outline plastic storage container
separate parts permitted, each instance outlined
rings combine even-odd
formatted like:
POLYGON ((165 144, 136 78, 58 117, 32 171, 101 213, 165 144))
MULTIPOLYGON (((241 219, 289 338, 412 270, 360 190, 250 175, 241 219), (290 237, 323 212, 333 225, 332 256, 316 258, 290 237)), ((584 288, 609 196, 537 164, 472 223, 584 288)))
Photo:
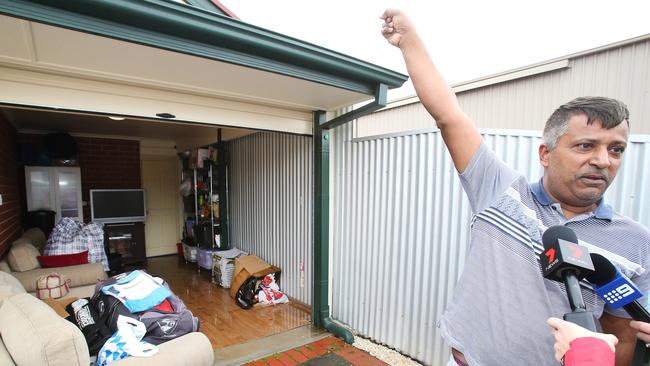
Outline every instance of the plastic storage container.
POLYGON ((197 262, 197 255, 198 249, 196 246, 192 246, 185 243, 183 243, 183 254, 186 261, 191 262, 197 262))
POLYGON ((212 270, 213 262, 213 254, 217 252, 217 248, 199 248, 198 251, 198 265, 202 268, 206 269, 207 270, 212 270))

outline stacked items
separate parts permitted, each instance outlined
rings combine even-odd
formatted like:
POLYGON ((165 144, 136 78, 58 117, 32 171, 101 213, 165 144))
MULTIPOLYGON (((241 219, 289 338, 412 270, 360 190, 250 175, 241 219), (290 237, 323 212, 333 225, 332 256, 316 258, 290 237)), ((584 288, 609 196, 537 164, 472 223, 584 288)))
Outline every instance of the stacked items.
POLYGON ((165 282, 142 271, 137 270, 113 277, 96 285, 96 291, 91 299, 82 298, 72 302, 66 308, 67 313, 71 315, 71 321, 78 326, 85 338, 91 355, 97 355, 97 365, 104 366, 129 356, 147 357, 155 355, 158 351, 158 345, 186 334, 198 331, 199 321, 176 295, 171 292, 165 282))
POLYGON ((224 288, 230 288, 232 282, 235 266, 235 258, 243 255, 247 255, 247 253, 235 248, 229 250, 213 252, 212 261, 212 282, 224 288))
POLYGON ((235 269, 234 276, 230 290, 230 296, 235 300, 236 304, 244 309, 250 309, 260 301, 260 297, 264 297, 267 304, 274 304, 288 301, 288 298, 282 299, 285 295, 279 292, 279 284, 281 269, 275 266, 269 264, 257 256, 250 255, 238 257, 235 261, 235 269), (274 276, 266 277, 271 274, 274 276))

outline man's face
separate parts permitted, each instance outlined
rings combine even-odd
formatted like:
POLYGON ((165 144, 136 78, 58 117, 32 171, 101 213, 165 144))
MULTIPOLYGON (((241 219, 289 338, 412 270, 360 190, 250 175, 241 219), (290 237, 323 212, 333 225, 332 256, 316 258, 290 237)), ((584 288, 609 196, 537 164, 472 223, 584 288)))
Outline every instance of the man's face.
POLYGON ((598 202, 616 175, 621 163, 629 132, 629 128, 626 121, 611 129, 605 129, 599 121, 594 121, 591 125, 587 125, 587 117, 583 115, 574 115, 569 120, 567 133, 560 137, 554 150, 549 151, 546 145, 541 145, 539 151, 540 161, 544 168, 544 186, 551 197, 562 204, 578 208, 590 208, 598 202))

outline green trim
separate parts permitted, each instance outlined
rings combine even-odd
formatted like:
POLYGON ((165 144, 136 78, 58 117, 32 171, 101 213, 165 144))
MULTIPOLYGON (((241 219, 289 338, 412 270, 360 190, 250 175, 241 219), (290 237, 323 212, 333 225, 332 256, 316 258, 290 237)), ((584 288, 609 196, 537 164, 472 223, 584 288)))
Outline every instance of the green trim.
POLYGON ((312 309, 312 321, 315 326, 324 327, 323 318, 329 317, 328 296, 328 274, 329 268, 328 229, 329 209, 328 205, 329 175, 329 152, 328 133, 319 128, 321 123, 325 122, 326 112, 317 110, 314 114, 314 132, 313 136, 314 152, 314 246, 313 250, 314 256, 314 275, 312 309))
POLYGON ((115 0, 0 0, 0 13, 11 16, 140 44, 239 65, 307 80, 369 95, 373 94, 377 84, 385 84, 390 88, 400 87, 406 80, 408 76, 330 50, 199 8, 162 0, 141 0, 137 1, 115 0))
POLYGON ((316 111, 314 115, 314 134, 313 138, 314 146, 314 243, 314 290, 312 305, 312 321, 315 326, 323 328, 338 336, 351 345, 355 341, 350 330, 334 322, 330 317, 330 311, 328 303, 329 281, 329 132, 323 130, 321 126, 325 121, 325 111, 316 111))
POLYGON ((193 6, 204 10, 222 15, 227 16, 227 14, 226 14, 213 3, 209 0, 184 0, 188 2, 190 6, 193 6))
POLYGON ((343 124, 347 123, 347 122, 373 112, 386 106, 387 102, 387 93, 388 87, 384 84, 380 84, 375 93, 375 100, 359 108, 346 113, 331 120, 323 123, 319 126, 323 129, 331 129, 343 124))
POLYGON ((229 159, 227 155, 226 145, 227 143, 222 140, 222 129, 218 128, 217 145, 217 175, 218 173, 217 193, 219 196, 219 216, 221 243, 223 248, 230 248, 229 225, 228 188, 229 181, 228 172, 229 174, 228 163, 229 159))

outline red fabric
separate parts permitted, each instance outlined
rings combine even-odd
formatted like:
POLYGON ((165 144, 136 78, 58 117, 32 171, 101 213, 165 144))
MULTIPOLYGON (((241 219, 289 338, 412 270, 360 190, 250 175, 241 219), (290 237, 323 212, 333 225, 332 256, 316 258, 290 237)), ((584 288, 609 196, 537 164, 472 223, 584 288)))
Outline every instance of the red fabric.
POLYGON ((581 337, 570 342, 570 348, 566 353, 564 359, 564 366, 615 366, 615 354, 604 340, 593 337, 581 337))
POLYGON ((154 309, 167 312, 173 312, 174 310, 171 305, 169 301, 166 299, 158 305, 153 308, 154 309))
POLYGON ((88 264, 88 251, 84 251, 79 253, 59 255, 45 256, 38 256, 37 258, 42 268, 62 267, 83 264, 88 264))

